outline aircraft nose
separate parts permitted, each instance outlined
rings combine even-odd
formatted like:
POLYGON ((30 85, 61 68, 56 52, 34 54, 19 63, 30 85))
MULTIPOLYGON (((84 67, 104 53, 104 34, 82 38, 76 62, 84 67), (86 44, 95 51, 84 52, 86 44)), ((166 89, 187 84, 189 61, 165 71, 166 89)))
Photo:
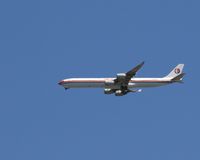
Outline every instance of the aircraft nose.
POLYGON ((64 82, 64 80, 62 80, 57 84, 62 85, 64 82))

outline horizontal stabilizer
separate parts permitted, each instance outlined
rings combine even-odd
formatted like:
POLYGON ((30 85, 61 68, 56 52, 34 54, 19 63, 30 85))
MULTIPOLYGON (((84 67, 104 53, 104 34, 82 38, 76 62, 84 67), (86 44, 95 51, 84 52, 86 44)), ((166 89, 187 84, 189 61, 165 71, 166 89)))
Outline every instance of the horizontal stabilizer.
POLYGON ((180 82, 183 78, 185 74, 186 73, 181 73, 181 74, 173 78, 171 81, 176 82, 180 82))

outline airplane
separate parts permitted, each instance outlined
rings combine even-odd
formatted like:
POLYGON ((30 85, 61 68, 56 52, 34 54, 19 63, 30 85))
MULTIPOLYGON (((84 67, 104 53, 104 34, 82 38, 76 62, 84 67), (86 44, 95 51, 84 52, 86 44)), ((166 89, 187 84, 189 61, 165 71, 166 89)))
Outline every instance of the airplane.
POLYGON ((129 71, 125 73, 118 73, 115 78, 72 78, 61 80, 58 84, 62 86, 66 89, 73 88, 104 88, 104 93, 107 94, 115 94, 115 96, 123 96, 129 93, 140 92, 143 90, 138 88, 154 87, 157 87, 166 85, 178 82, 181 83, 185 73, 182 72, 184 67, 184 64, 178 64, 169 74, 164 77, 160 78, 137 78, 135 77, 137 72, 143 67, 144 63, 145 62, 143 62, 138 65, 129 71))

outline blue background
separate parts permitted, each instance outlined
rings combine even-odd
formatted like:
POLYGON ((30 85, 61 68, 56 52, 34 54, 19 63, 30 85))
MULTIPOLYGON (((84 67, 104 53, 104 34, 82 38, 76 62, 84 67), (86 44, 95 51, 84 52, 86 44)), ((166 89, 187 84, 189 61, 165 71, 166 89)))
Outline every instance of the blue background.
POLYGON ((151 159, 156 160, 183 160, 187 159, 200 160, 200 129, 199 88, 200 19, 199 0, 135 0, 102 0, 44 1, 9 0, 0 2, 0 71, 1 75, 0 92, 0 160, 28 160, 42 159, 76 160, 80 159, 93 160, 112 159, 119 160, 123 159, 130 160, 134 159, 141 160, 151 159), (131 94, 121 97, 103 95, 103 89, 73 89, 66 91, 57 84, 59 80, 71 77, 115 77, 117 72, 125 72, 144 60, 146 62, 144 68, 138 73, 138 77, 161 77, 165 75, 179 63, 186 63, 185 71, 187 75, 184 80, 185 84, 176 84, 160 88, 144 89, 142 93, 131 94))

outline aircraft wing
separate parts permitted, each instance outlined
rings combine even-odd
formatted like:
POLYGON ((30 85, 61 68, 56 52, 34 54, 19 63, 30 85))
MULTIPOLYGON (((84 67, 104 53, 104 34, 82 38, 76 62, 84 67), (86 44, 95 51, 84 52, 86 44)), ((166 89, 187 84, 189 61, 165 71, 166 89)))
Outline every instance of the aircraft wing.
POLYGON ((144 64, 144 62, 141 63, 126 73, 117 74, 117 78, 114 80, 115 84, 121 84, 119 85, 124 86, 126 87, 131 79, 131 78, 135 76, 137 72, 141 69, 144 64))
POLYGON ((132 77, 136 75, 137 71, 139 71, 142 67, 144 64, 144 60, 143 62, 132 69, 126 73, 126 79, 129 81, 132 77))

